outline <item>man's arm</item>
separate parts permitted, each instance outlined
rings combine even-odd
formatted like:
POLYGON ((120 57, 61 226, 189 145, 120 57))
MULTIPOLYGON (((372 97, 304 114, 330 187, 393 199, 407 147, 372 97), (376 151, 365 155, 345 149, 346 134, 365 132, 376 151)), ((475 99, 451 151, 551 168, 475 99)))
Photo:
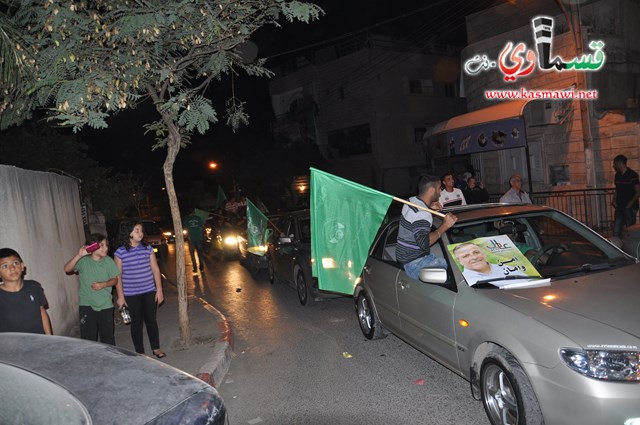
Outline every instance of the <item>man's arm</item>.
POLYGON ((640 198, 640 183, 636 183, 634 187, 635 191, 633 198, 630 201, 626 206, 626 208, 631 208, 635 205, 636 201, 640 198))
POLYGON ((52 328, 49 316, 44 306, 40 306, 41 317, 44 331, 46 335, 52 335, 52 328))
POLYGON ((429 246, 433 245, 441 236, 445 232, 454 225, 457 220, 456 216, 450 213, 447 213, 444 218, 442 224, 434 231, 429 233, 429 246))

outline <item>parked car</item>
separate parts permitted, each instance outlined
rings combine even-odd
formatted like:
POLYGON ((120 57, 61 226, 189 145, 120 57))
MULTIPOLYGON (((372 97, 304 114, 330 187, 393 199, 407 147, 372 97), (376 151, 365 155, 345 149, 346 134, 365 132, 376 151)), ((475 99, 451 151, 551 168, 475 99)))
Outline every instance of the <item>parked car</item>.
POLYGON ((276 232, 268 246, 267 263, 268 276, 271 283, 280 280, 294 287, 296 290, 299 301, 303 306, 311 306, 318 297, 333 297, 337 295, 319 290, 317 279, 312 277, 311 264, 311 234, 310 211, 306 209, 291 212, 283 213, 277 223, 276 232))
MULTIPOLYGON (((147 242, 151 245, 159 261, 166 261, 168 252, 167 240, 162 231, 156 222, 152 220, 140 220, 143 225, 144 237, 147 242)), ((131 222, 139 220, 124 218, 126 219, 121 219, 113 220, 107 223, 107 228, 109 244, 109 248, 111 255, 120 245, 121 241, 126 240, 131 222)))
POLYGON ((0 374, 2 378, 0 389, 0 424, 147 424, 162 425, 203 423, 221 425, 226 424, 226 408, 215 388, 188 374, 158 361, 122 348, 75 338, 19 333, 0 333, 0 374))
MULTIPOLYGON (((362 333, 371 340, 391 332, 471 382, 472 396, 481 401, 492 424, 640 424, 640 321, 637 316, 640 293, 640 264, 583 224, 555 209, 530 205, 485 204, 451 209, 459 219, 432 248, 432 253, 447 258, 448 269, 422 268, 419 281, 409 277, 395 258, 399 218, 392 219, 382 228, 372 246, 361 280, 354 292, 356 312, 362 333), (513 244, 528 255, 533 266, 546 281, 531 277, 533 288, 499 289, 510 277, 492 278, 482 285, 469 286, 446 245, 496 235, 508 235, 513 244)), ((435 227, 441 221, 435 216, 435 227)))

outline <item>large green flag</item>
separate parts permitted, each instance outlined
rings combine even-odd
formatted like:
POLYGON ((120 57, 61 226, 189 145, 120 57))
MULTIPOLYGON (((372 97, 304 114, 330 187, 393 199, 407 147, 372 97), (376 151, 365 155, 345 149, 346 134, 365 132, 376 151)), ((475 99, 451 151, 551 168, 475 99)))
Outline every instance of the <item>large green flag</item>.
POLYGON ((248 240, 247 250, 252 253, 259 256, 265 255, 267 248, 267 241, 270 235, 271 231, 268 227, 268 218, 247 198, 247 242, 248 240))
POLYGON ((219 185, 218 184, 218 189, 216 203, 216 208, 220 208, 224 206, 224 204, 227 199, 227 198, 221 186, 219 185))
POLYGON ((362 271, 367 258, 369 249, 393 198, 392 196, 321 171, 311 167, 311 194, 312 268, 313 276, 317 276, 320 289, 352 295, 356 282, 362 271))

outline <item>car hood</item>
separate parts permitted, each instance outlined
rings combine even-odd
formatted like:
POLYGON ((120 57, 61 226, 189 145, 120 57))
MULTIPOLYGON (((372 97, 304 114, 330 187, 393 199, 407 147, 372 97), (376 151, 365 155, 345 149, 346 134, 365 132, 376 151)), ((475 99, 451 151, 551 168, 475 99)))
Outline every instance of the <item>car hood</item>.
POLYGON ((584 348, 608 347, 622 349, 637 349, 640 345, 640 321, 637 316, 640 297, 640 265, 636 264, 608 271, 592 272, 587 275, 577 275, 552 281, 550 286, 526 289, 503 290, 497 289, 478 289, 486 296, 556 330, 574 341, 584 348))
POLYGON ((94 423, 127 423, 132 424, 161 423, 171 409, 182 404, 187 399, 194 398, 202 404, 205 399, 214 403, 221 400, 214 388, 202 381, 173 367, 122 348, 69 337, 13 333, 0 333, 0 361, 31 371, 63 387, 81 401, 88 411, 94 423))

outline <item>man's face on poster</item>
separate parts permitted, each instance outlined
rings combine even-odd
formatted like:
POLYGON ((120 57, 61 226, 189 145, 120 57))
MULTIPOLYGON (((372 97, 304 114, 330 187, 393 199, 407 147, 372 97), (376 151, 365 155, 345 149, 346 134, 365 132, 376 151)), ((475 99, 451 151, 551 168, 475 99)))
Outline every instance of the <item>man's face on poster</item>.
POLYGON ((458 261, 464 266, 465 270, 470 270, 478 272, 482 272, 486 269, 487 263, 486 257, 481 248, 474 244, 464 244, 456 248, 455 255, 458 261))

